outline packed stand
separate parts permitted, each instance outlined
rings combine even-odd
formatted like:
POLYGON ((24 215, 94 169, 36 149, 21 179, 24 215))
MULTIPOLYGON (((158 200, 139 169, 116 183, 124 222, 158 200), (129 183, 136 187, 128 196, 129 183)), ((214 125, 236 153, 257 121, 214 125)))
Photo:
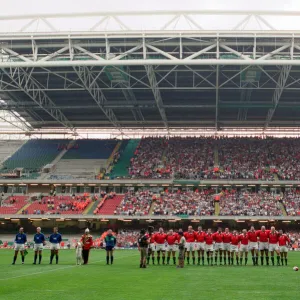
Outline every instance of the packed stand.
POLYGON ((122 248, 128 248, 137 247, 137 242, 140 234, 139 231, 129 230, 121 230, 116 234, 117 242, 117 247, 122 248))
POLYGON ((129 174, 131 178, 149 178, 153 179, 164 178, 170 178, 170 170, 165 169, 163 165, 163 154, 166 149, 167 145, 167 140, 164 138, 142 138, 134 154, 134 156, 131 160, 131 163, 129 169, 129 174))
POLYGON ((281 206, 280 201, 280 195, 264 191, 259 191, 258 193, 242 192, 238 192, 234 190, 229 192, 226 190, 220 198, 220 215, 223 216, 227 215, 234 216, 281 216, 282 214, 281 206))
POLYGON ((174 179, 190 179, 194 180, 199 179, 210 179, 217 178, 217 176, 214 172, 214 147, 212 138, 205 138, 183 137, 175 137, 171 138, 167 141, 166 162, 166 169, 170 170, 173 175, 174 179))
POLYGON ((179 190, 173 193, 166 192, 161 195, 161 197, 157 198, 155 201, 153 212, 154 215, 188 215, 195 216, 214 215, 215 210, 214 207, 214 200, 212 197, 213 190, 207 190, 191 192, 182 192, 179 190))
POLYGON ((124 198, 120 204, 116 209, 114 213, 116 215, 127 215, 131 216, 133 215, 137 216, 148 215, 152 202, 152 201, 156 199, 156 195, 152 192, 147 190, 145 191, 139 191, 135 192, 131 191, 125 194, 124 198))
POLYGON ((282 201, 288 216, 295 216, 300 215, 300 190, 298 189, 292 189, 288 191, 285 191, 282 201))

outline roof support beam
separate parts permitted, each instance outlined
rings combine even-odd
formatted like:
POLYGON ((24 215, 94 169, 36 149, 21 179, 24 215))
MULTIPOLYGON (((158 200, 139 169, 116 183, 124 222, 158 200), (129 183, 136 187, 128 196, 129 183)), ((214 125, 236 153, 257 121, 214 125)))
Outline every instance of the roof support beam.
POLYGON ((89 68, 85 67, 74 67, 74 69, 78 76, 81 81, 87 90, 98 106, 113 125, 114 126, 122 132, 116 116, 115 115, 112 109, 108 108, 105 108, 103 105, 108 102, 104 94, 98 84, 94 79, 95 79, 95 75, 94 74, 90 72, 89 68))
POLYGON ((16 84, 21 91, 22 91, 54 119, 65 127, 72 130, 74 129, 70 122, 62 112, 61 110, 55 107, 55 104, 44 91, 40 89, 41 87, 39 83, 31 76, 33 72, 29 72, 21 68, 17 68, 13 69, 11 68, 8 70, 2 68, 2 72, 6 74, 14 84, 16 84))
POLYGON ((18 116, 12 111, 1 111, 0 114, 0 119, 14 126, 15 127, 27 132, 31 131, 32 129, 32 127, 18 116))
POLYGON ((283 66, 280 73, 278 80, 276 89, 275 90, 272 98, 272 102, 274 106, 273 108, 269 109, 265 123, 264 129, 266 129, 269 125, 272 120, 274 114, 280 100, 282 93, 284 89, 291 70, 291 66, 283 66))
POLYGON ((217 66, 216 69, 216 105, 215 122, 215 130, 218 131, 219 127, 219 66, 217 66))
POLYGON ((154 97, 156 103, 163 122, 167 130, 169 130, 168 121, 166 115, 164 107, 163 109, 163 104, 161 96, 160 91, 158 88, 157 80, 155 74, 154 70, 152 66, 145 66, 145 67, 149 81, 154 97))

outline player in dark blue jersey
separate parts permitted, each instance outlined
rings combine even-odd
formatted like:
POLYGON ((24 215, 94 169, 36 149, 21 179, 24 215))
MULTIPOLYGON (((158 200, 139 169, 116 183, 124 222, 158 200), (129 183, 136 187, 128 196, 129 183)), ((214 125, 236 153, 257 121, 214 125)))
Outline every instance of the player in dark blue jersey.
POLYGON ((51 254, 50 259, 50 263, 51 265, 55 254, 56 258, 56 264, 58 264, 58 253, 60 248, 60 244, 62 240, 62 237, 60 233, 58 233, 58 228, 56 227, 55 226, 53 230, 53 234, 51 234, 49 238, 51 254))
POLYGON ((38 254, 39 256, 39 264, 41 264, 42 256, 43 247, 45 244, 45 237, 43 233, 41 233, 41 228, 39 227, 37 227, 37 232, 34 236, 34 249, 35 253, 34 258, 34 263, 32 264, 36 264, 37 258, 38 254))
POLYGON ((19 230, 19 233, 16 235, 15 240, 15 249, 14 247, 15 252, 12 265, 13 264, 14 265, 16 261, 18 254, 19 250, 20 251, 22 260, 22 264, 24 264, 24 260, 25 258, 24 254, 25 248, 25 244, 27 241, 27 237, 24 231, 23 227, 22 226, 19 230))

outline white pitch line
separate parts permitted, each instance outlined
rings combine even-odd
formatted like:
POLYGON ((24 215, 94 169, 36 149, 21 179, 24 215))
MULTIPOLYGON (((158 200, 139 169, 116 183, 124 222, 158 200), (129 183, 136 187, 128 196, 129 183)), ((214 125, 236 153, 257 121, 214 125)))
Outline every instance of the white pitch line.
MULTIPOLYGON (((73 266, 69 266, 61 268, 48 270, 40 272, 30 273, 30 275, 35 275, 39 274, 48 273, 50 272, 62 270, 76 267, 80 267, 77 265, 71 265, 73 266)), ((0 281, 2 281, 6 280, 19 278, 28 276, 28 274, 24 274, 22 275, 6 278, 0 279, 0 281)), ((94 264, 98 262, 102 262, 104 260, 100 260, 96 261, 90 264, 90 265, 94 264)), ((125 255, 127 256, 122 256, 122 258, 131 256, 135 256, 133 255, 125 255)), ((134 253, 135 255, 138 253, 134 253)))

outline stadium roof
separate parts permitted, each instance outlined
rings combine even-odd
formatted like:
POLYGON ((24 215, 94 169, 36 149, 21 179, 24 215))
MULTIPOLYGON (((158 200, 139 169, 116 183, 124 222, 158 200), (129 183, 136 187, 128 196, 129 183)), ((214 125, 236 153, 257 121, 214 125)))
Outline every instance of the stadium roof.
POLYGON ((12 32, 0 32, 0 109, 16 114, 23 123, 25 130, 44 128, 66 128, 72 130, 76 128, 153 128, 197 127, 221 129, 225 127, 258 127, 262 128, 279 127, 296 127, 300 125, 299 117, 300 101, 298 96, 300 87, 300 31, 282 27, 283 22, 274 22, 275 18, 299 18, 300 12, 248 11, 157 11, 153 12, 113 12, 66 14, 52 14, 21 16, 0 16, 0 23, 12 21, 12 32), (76 28, 57 30, 58 19, 79 19, 75 24, 82 26, 82 17, 92 20, 83 24, 91 26, 80 31, 76 28), (224 21, 226 28, 219 21, 218 28, 207 28, 198 20, 208 16, 216 16, 224 21), (145 22, 133 22, 131 18, 139 18, 145 22), (160 24, 156 24, 154 16, 159 16, 160 24), (40 30, 36 25, 36 21, 43 25, 40 30), (141 29, 136 24, 144 24, 141 29))

